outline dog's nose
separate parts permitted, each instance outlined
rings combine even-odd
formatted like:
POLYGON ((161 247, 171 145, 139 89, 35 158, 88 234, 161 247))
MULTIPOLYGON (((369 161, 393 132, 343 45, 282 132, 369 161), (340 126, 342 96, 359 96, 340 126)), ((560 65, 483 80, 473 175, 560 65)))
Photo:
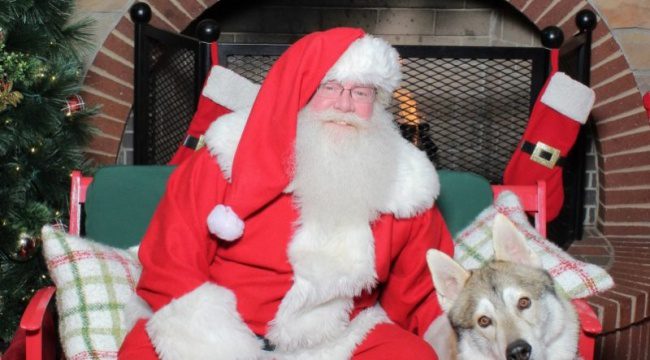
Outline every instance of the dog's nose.
POLYGON ((506 350, 506 356, 507 360, 527 360, 530 358, 531 350, 531 346, 525 340, 519 339, 509 344, 506 350))

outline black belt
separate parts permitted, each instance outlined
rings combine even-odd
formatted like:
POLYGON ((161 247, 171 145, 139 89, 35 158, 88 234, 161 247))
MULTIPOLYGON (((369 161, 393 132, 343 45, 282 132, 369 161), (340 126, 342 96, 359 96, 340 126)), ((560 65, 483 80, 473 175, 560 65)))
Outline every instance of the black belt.
POLYGON ((183 145, 193 150, 198 150, 205 145, 204 138, 203 134, 198 138, 191 135, 187 135, 183 143, 183 145))
POLYGON ((560 155, 560 150, 543 143, 544 142, 538 142, 534 144, 527 141, 524 141, 521 147, 521 151, 531 154, 530 159, 535 162, 551 169, 557 166, 562 166, 566 163, 566 158, 560 155))
POLYGON ((268 339, 263 336, 259 335, 256 334, 257 338, 263 341, 264 343, 264 347, 261 349, 264 351, 274 351, 275 349, 275 345, 272 344, 268 339))

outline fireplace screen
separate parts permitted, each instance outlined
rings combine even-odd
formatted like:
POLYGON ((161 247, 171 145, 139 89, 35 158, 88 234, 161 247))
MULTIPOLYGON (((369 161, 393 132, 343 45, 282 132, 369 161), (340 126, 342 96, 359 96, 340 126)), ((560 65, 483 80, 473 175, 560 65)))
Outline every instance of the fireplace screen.
POLYGON ((496 183, 502 183, 501 178, 507 162, 514 151, 526 126, 529 112, 532 64, 532 60, 520 59, 466 59, 444 58, 413 58, 405 57, 403 61, 404 78, 401 89, 396 93, 396 102, 392 108, 404 136, 425 151, 438 168, 468 171, 480 174, 496 183))
MULTIPOLYGON (((439 169, 470 171, 482 175, 494 183, 501 183, 504 169, 519 141, 527 123, 530 106, 545 78, 547 51, 540 48, 396 46, 402 58, 404 77, 400 88, 395 93, 391 108, 403 136, 423 150, 439 169)), ((182 141, 194 108, 194 73, 192 64, 195 60, 191 51, 182 49, 164 53, 164 45, 159 43, 151 47, 151 54, 154 65, 148 79, 150 107, 146 114, 150 118, 147 130, 147 157, 150 163, 164 164, 168 162, 182 141)), ((220 63, 256 83, 261 83, 272 65, 287 45, 248 45, 220 44, 220 63)))
POLYGON ((196 107, 194 86, 195 78, 195 52, 185 48, 169 48, 164 43, 151 40, 150 49, 151 61, 154 65, 148 77, 147 86, 149 90, 147 94, 149 106, 146 115, 148 119, 145 138, 147 139, 146 156, 150 163, 157 164, 165 164, 170 160, 183 140, 196 107))

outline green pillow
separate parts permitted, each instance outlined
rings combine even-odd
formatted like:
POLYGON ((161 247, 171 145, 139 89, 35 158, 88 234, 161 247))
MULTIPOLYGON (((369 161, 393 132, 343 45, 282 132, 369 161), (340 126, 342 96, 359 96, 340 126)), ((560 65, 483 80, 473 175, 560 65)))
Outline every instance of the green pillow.
POLYGON ((157 166, 109 166, 100 168, 95 174, 86 194, 85 213, 85 236, 101 243, 120 248, 127 248, 131 246, 138 245, 165 190, 168 177, 175 167, 162 165, 157 166))
POLYGON ((483 177, 473 173, 447 170, 438 170, 440 181, 440 194, 436 201, 436 203, 453 237, 457 236, 459 232, 472 222, 480 212, 492 204, 493 200, 493 194, 490 183, 483 177))

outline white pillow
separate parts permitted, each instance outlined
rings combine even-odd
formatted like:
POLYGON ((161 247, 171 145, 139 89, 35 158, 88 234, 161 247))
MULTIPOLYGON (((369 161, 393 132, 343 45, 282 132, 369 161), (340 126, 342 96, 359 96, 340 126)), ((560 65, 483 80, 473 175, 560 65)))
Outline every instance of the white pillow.
POLYGON ((614 285, 612 278, 605 270, 595 265, 576 260, 563 250, 540 235, 531 225, 517 196, 509 190, 500 194, 493 205, 483 210, 469 226, 462 230, 454 241, 455 245, 454 259, 467 269, 479 268, 492 259, 494 252, 492 241, 492 225, 497 212, 506 215, 525 236, 529 241, 529 245, 541 259, 543 268, 548 271, 569 298, 584 298, 605 291, 614 285))
POLYGON ((117 358, 117 354, 127 330, 124 319, 124 307, 134 293, 141 271, 141 267, 137 258, 137 248, 126 250, 118 249, 59 231, 49 226, 42 228, 43 252, 51 278, 56 286, 56 303, 59 320, 59 333, 66 358, 73 359, 99 358, 104 359, 117 358))

